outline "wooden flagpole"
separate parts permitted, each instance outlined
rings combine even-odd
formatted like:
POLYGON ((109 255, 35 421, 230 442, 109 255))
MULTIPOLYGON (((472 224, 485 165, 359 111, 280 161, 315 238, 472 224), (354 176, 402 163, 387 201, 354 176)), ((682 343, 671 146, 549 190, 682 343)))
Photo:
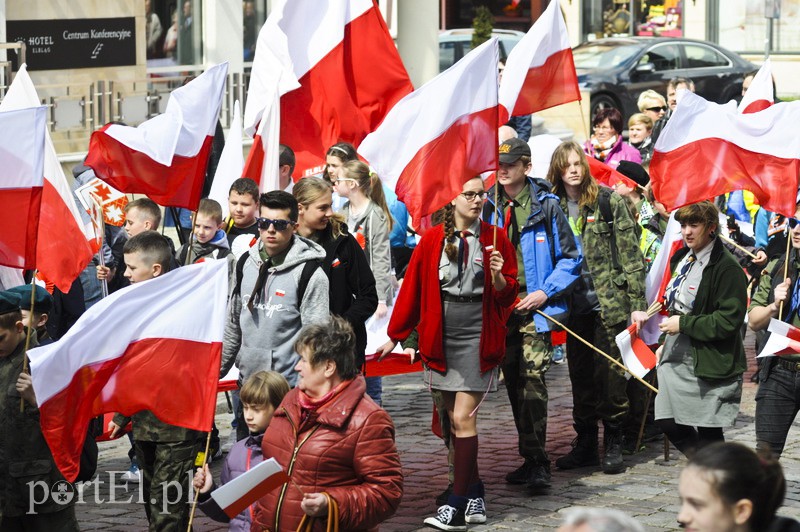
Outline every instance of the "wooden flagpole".
POLYGON ((757 256, 746 249, 742 246, 738 244, 731 239, 721 234, 717 235, 723 240, 741 251, 750 257, 756 260, 757 256))
MULTIPOLYGON (((791 244, 791 229, 788 228, 787 235, 786 255, 785 259, 783 279, 784 281, 788 276, 789 262, 790 258, 791 244)), ((784 302, 784 300, 782 300, 779 305, 778 321, 782 321, 784 302)))
MULTIPOLYGON (((25 344, 24 348, 23 365, 22 373, 29 373, 29 362, 27 354, 30 344, 32 334, 32 330, 34 326, 33 321, 33 310, 35 301, 36 287, 36 276, 37 270, 32 271, 31 286, 31 292, 30 307, 31 311, 29 315, 29 323, 27 327, 25 344)), ((24 398, 20 397, 20 413, 24 413, 24 398)))
MULTIPOLYGON (((214 408, 212 412, 212 422, 208 431, 203 456, 203 460, 201 465, 201 469, 205 470, 205 466, 208 462, 208 456, 210 445, 210 441, 213 429, 216 411, 216 402, 217 394, 213 394, 214 400, 214 408)), ((187 528, 187 532, 191 532, 193 519, 199 499, 199 495, 200 491, 195 489, 194 492, 194 496, 192 504, 187 528)), ((194 475, 192 475, 189 482, 193 482, 194 475)), ((193 485, 191 489, 194 489, 193 485)))

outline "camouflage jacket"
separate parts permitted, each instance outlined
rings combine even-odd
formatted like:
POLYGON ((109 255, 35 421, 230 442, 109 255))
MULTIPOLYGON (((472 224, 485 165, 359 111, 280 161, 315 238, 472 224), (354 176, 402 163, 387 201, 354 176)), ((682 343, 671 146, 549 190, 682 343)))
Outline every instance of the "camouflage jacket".
MULTIPOLYGON (((600 305, 602 319, 608 326, 627 321, 631 312, 637 310, 646 311, 648 307, 645 297, 645 264, 639 245, 638 227, 623 199, 615 193, 610 193, 610 203, 613 219, 613 227, 603 219, 599 206, 599 195, 592 206, 585 206, 582 210, 576 226, 581 238, 581 249, 591 275, 600 305), (616 243, 618 269, 615 269, 612 254, 612 247, 616 243)), ((568 212, 566 196, 560 200, 564 213, 568 212)), ((609 193, 601 189, 600 194, 609 193)))
POLYGON ((0 511, 3 516, 22 516, 32 511, 38 513, 51 513, 63 510, 74 504, 75 494, 74 487, 68 484, 55 465, 52 455, 42 433, 38 408, 25 401, 24 412, 20 412, 20 395, 16 389, 16 382, 23 367, 24 340, 11 355, 0 359, 0 385, 3 392, 0 398, 0 511))

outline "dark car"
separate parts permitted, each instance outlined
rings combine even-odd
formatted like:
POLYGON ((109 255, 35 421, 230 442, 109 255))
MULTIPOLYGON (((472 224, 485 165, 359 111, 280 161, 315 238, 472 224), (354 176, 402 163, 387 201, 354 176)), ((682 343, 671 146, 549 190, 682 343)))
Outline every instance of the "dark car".
POLYGON ((740 98, 744 75, 756 69, 755 65, 737 55, 717 45, 703 41, 668 37, 623 37, 601 39, 584 43, 574 48, 573 53, 580 86, 591 92, 590 112, 593 117, 599 108, 614 107, 621 111, 625 120, 631 115, 638 112, 637 100, 641 92, 652 89, 666 97, 667 82, 673 77, 688 77, 695 83, 696 93, 713 102, 723 103, 740 98))

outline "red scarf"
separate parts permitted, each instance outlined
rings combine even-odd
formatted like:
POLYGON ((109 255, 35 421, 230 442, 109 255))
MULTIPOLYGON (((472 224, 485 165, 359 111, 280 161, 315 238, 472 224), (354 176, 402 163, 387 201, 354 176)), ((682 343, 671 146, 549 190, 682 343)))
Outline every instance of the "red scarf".
POLYGON ((304 423, 311 415, 319 410, 328 403, 354 380, 350 379, 342 382, 320 398, 311 398, 303 391, 298 389, 298 399, 301 409, 301 423, 304 423))

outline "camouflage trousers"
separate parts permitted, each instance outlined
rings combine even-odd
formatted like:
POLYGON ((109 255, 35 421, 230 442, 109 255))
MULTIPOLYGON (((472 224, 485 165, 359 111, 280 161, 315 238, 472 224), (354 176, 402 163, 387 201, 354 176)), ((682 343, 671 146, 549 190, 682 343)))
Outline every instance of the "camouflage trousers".
MULTIPOLYGON (((619 429, 628 412, 629 405, 626 393, 627 382, 624 371, 601 355, 579 341, 572 335, 568 335, 567 340, 568 365, 573 397, 573 419, 578 427, 596 427, 598 420, 602 420, 607 427, 611 426, 619 429)), ((568 327, 588 342, 617 360, 622 360, 614 337, 626 327, 624 323, 608 326, 602 320, 599 311, 584 315, 571 315, 568 322, 568 327)))
POLYGON ((517 328, 510 329, 506 339, 506 353, 502 368, 506 387, 518 435, 519 454, 527 462, 539 465, 549 465, 549 460, 545 449, 548 411, 548 392, 545 380, 545 375, 551 364, 553 350, 549 332, 538 334, 532 321, 517 328))
POLYGON ((195 460, 199 449, 197 440, 173 442, 144 442, 135 440, 135 449, 142 476, 142 490, 150 531, 186 531, 188 524, 190 505, 189 479, 193 476, 195 460))

